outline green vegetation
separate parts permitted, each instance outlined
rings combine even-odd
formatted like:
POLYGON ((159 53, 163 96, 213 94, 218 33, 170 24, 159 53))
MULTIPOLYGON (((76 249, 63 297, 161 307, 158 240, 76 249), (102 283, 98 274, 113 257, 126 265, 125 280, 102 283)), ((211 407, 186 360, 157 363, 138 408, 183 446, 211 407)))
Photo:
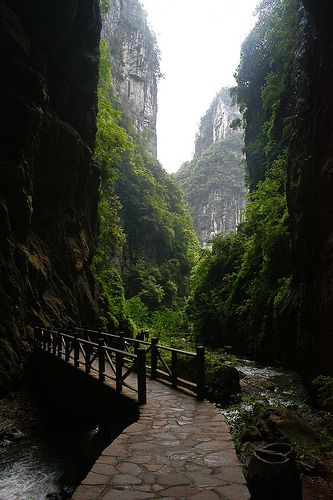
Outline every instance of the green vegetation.
POLYGON ((125 298, 138 298, 149 311, 157 311, 160 307, 178 309, 183 305, 188 289, 188 277, 197 253, 198 244, 192 228, 190 217, 184 206, 182 195, 174 180, 164 171, 158 162, 147 150, 146 141, 138 134, 134 132, 129 119, 114 109, 112 102, 112 80, 108 42, 102 39, 101 47, 99 93, 98 131, 96 141, 95 160, 101 170, 101 197, 99 205, 99 216, 100 228, 97 254, 95 260, 95 266, 100 292, 100 315, 103 326, 116 330, 131 332, 135 326, 130 318, 131 310, 125 305, 125 298), (123 127, 126 120, 128 124, 128 131, 123 127))
POLYGON ((212 251, 204 251, 192 274, 190 296, 187 310, 197 337, 213 346, 231 345, 237 352, 272 361, 279 359, 281 344, 279 334, 281 312, 284 306, 290 280, 288 214, 286 200, 286 171, 292 118, 294 113, 294 46, 299 28, 297 18, 298 2, 294 0, 263 1, 258 8, 259 17, 257 24, 243 45, 240 65, 237 74, 238 87, 234 91, 243 112, 245 131, 245 144, 250 192, 242 223, 237 233, 214 239, 212 251))
POLYGON ((179 170, 174 174, 176 179, 184 192, 186 201, 195 224, 196 232, 202 244, 206 245, 211 238, 211 233, 216 228, 212 222, 212 211, 215 215, 217 223, 224 226, 218 230, 228 232, 235 229, 239 215, 245 204, 245 188, 243 166, 244 157, 243 152, 244 145, 243 132, 237 129, 238 111, 232 104, 230 94, 230 89, 224 87, 216 96, 207 112, 201 120, 199 132, 196 138, 196 154, 192 160, 183 164, 179 170), (221 109, 223 109, 224 119, 230 122, 230 126, 225 132, 225 137, 213 137, 216 132, 216 121, 221 118, 221 109))
POLYGON ((238 132, 231 135, 223 141, 212 144, 198 156, 191 161, 184 164, 175 175, 175 177, 184 191, 188 205, 191 207, 191 212, 195 215, 194 209, 206 201, 208 194, 217 187, 223 191, 223 195, 228 199, 233 196, 238 197, 245 197, 245 190, 241 165, 243 157, 242 154, 243 145, 242 133, 238 132))

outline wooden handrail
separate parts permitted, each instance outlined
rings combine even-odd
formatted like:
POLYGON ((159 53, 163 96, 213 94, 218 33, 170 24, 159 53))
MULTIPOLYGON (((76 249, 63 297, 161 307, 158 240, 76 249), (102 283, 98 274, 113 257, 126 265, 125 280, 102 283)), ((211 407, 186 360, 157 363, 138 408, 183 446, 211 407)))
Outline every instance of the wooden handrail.
POLYGON ((67 363, 73 358, 74 366, 78 368, 80 364, 84 364, 86 373, 90 373, 90 369, 98 372, 99 381, 104 382, 106 375, 106 362, 110 367, 115 376, 106 376, 116 381, 116 391, 121 392, 123 386, 131 388, 125 381, 126 377, 135 370, 137 374, 138 395, 139 405, 146 401, 146 384, 143 380, 146 376, 146 369, 149 369, 151 378, 170 382, 173 388, 190 388, 199 399, 203 399, 205 392, 205 352, 203 346, 197 346, 196 352, 187 351, 158 344, 158 338, 152 338, 150 342, 95 330, 78 327, 73 328, 73 334, 67 333, 50 328, 36 327, 36 331, 47 332, 38 345, 45 350, 61 357, 63 353, 61 347, 63 338, 65 349, 64 353, 67 363), (179 376, 179 364, 178 355, 193 358, 195 362, 195 381, 186 379, 179 376), (116 339, 120 343, 121 349, 105 344, 106 339, 116 339), (171 352, 171 364, 170 367, 160 351, 171 352), (126 343, 134 345, 134 353, 126 351, 126 343), (84 333, 88 336, 93 335, 97 337, 97 342, 84 338, 84 333), (133 363, 123 374, 124 362, 133 363), (146 362, 146 355, 150 352, 150 367, 146 362), (93 362, 97 362, 98 369, 92 367, 93 362), (80 362, 80 351, 84 361, 80 362), (158 367, 160 361, 164 371, 158 367), (142 366, 143 353, 144 351, 144 366, 142 366), (56 336, 60 336, 60 341, 56 340, 56 336), (148 349, 141 348, 148 345, 148 349), (164 375, 162 380, 159 375, 164 375))
POLYGON ((134 391, 138 394, 138 403, 141 405, 146 403, 146 368, 145 357, 146 353, 145 349, 138 349, 138 354, 131 353, 106 345, 104 336, 100 335, 97 343, 80 337, 77 328, 72 334, 46 327, 35 327, 35 342, 36 346, 49 353, 60 358, 64 358, 65 361, 73 364, 75 368, 80 368, 80 365, 85 367, 86 374, 89 374, 91 370, 98 374, 98 378, 100 382, 104 382, 106 378, 113 379, 116 383, 116 388, 117 392, 121 392, 124 386, 134 391), (125 380, 130 373, 136 372, 137 376, 137 389, 128 384, 125 380), (123 373, 124 359, 133 364, 125 373, 123 373), (108 365, 115 375, 109 375, 106 371, 108 365), (112 359, 113 355, 116 358, 114 363, 112 359), (92 363, 98 363, 95 368, 92 363), (61 348, 64 344, 64 350, 61 348))

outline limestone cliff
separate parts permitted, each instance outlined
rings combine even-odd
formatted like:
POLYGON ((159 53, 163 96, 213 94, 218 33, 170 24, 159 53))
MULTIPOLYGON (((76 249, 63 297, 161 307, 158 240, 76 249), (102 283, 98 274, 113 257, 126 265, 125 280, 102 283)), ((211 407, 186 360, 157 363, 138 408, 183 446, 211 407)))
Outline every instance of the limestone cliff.
POLYGON ((290 212, 293 253, 293 276, 286 320, 285 331, 289 341, 293 339, 294 347, 292 351, 294 357, 289 363, 296 363, 298 367, 308 374, 328 372, 333 376, 333 268, 332 251, 333 219, 333 103, 332 95, 333 81, 332 61, 333 53, 333 6, 331 0, 302 0, 307 12, 303 21, 305 30, 299 55, 298 78, 297 111, 289 162, 288 202, 290 212))
POLYGON ((127 112, 137 132, 146 134, 150 151, 155 157, 157 153, 156 125, 157 107, 157 83, 159 76, 159 55, 155 37, 148 25, 145 12, 138 0, 110 0, 108 12, 103 21, 103 30, 102 34, 109 42, 111 56, 114 98, 118 101, 118 106, 122 113, 127 112))
POLYGON ((32 324, 69 324, 73 322, 92 323, 95 319, 94 281, 90 268, 95 243, 96 223, 96 210, 99 174, 92 161, 96 122, 96 91, 98 75, 98 51, 100 27, 98 0, 74 0, 43 2, 36 0, 0 0, 0 46, 2 73, 0 84, 1 108, 0 135, 1 139, 0 160, 0 390, 19 369, 26 336, 32 324))
POLYGON ((229 89, 223 88, 217 95, 209 109, 201 121, 195 145, 195 155, 192 161, 185 163, 175 175, 185 194, 185 197, 194 220, 196 232, 199 240, 203 247, 210 246, 210 241, 217 235, 235 231, 241 217, 241 213, 245 205, 244 171, 242 165, 243 155, 242 150, 244 145, 241 131, 233 129, 230 125, 241 119, 237 108, 232 104, 229 89))

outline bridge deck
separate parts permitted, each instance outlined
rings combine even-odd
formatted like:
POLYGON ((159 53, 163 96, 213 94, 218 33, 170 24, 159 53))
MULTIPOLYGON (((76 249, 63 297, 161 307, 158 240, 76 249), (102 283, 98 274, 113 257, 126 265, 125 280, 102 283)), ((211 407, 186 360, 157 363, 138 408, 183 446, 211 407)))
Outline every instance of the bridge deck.
POLYGON ((205 401, 200 401, 153 380, 147 380, 147 405, 140 407, 140 420, 126 428, 121 435, 106 448, 89 473, 73 495, 73 500, 124 500, 158 498, 191 498, 199 500, 211 500, 221 498, 225 500, 246 500, 250 498, 228 428, 218 410, 211 404, 205 401))

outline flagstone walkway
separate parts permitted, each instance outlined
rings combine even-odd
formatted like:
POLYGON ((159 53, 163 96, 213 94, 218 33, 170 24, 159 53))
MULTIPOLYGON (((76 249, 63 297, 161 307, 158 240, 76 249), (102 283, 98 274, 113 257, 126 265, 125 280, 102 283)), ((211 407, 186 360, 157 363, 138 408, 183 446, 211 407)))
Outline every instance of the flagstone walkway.
POLYGON ((140 420, 126 428, 121 435, 106 448, 89 473, 73 495, 73 500, 131 500, 152 498, 210 500, 218 499, 231 500, 249 500, 250 496, 235 451, 228 428, 222 416, 214 406, 206 401, 200 401, 153 380, 147 380, 147 405, 140 407, 140 420))

